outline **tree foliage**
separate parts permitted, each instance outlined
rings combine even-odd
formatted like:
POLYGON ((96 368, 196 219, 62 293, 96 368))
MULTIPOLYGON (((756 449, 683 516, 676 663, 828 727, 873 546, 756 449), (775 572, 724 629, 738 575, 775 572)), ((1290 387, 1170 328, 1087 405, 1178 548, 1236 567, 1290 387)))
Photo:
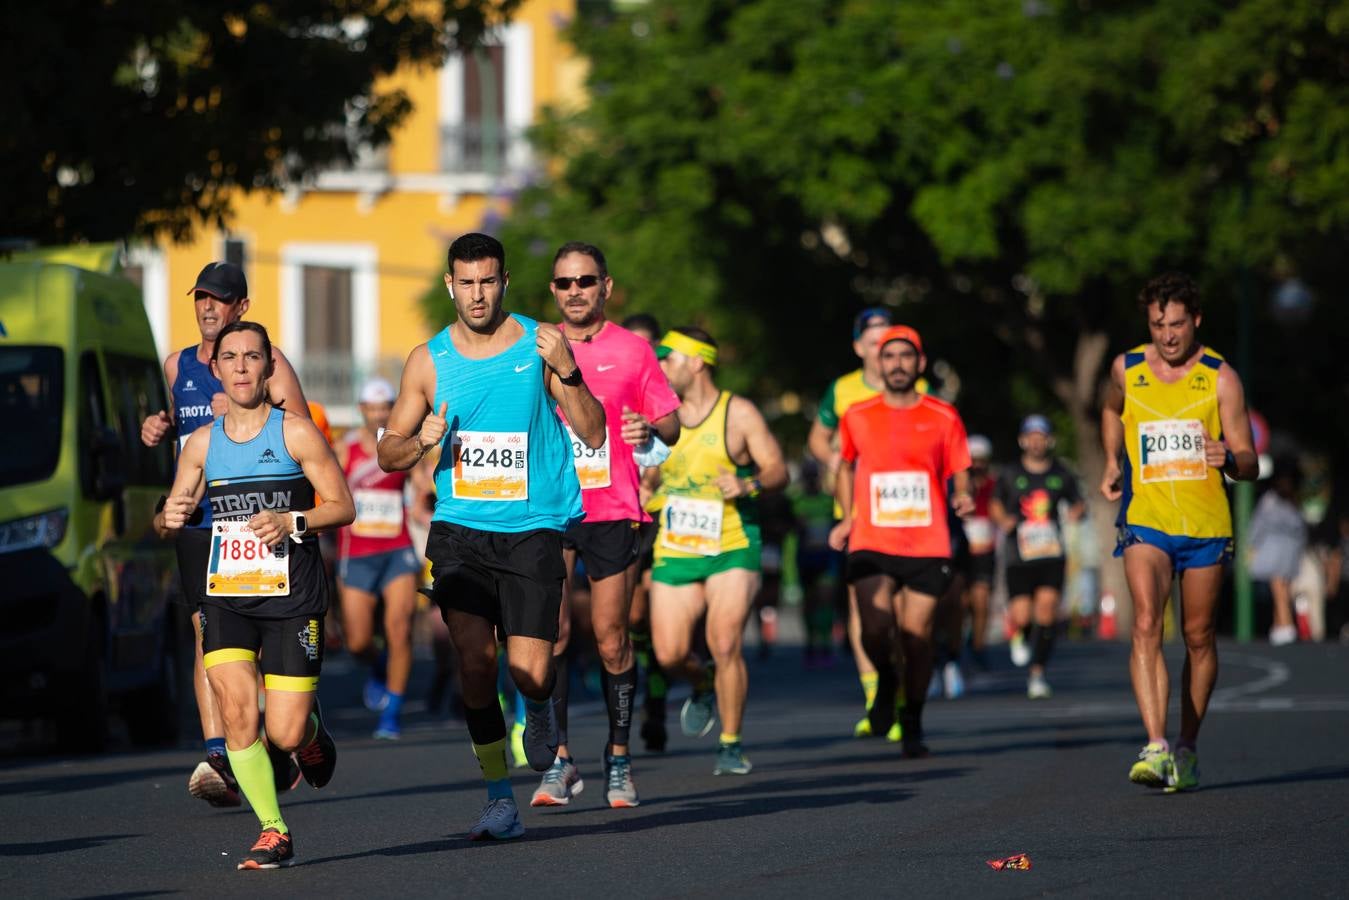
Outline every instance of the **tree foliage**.
MULTIPOLYGON (((588 107, 550 115, 535 133, 542 150, 562 162, 556 174, 522 193, 502 231, 536 312, 548 312, 543 288, 553 249, 565 239, 588 239, 606 248, 623 311, 654 311, 667 323, 700 321, 726 346, 728 377, 736 387, 814 392, 851 362, 847 324, 863 303, 886 302, 926 332, 932 350, 963 383, 962 406, 978 427, 1005 427, 1028 407, 1052 403, 1092 441, 1097 385, 1109 353, 1146 338, 1132 301, 1144 280, 1166 267, 1189 270, 1204 284, 1209 301, 1207 337, 1231 342, 1239 288, 1257 297, 1295 273, 1323 298, 1309 327, 1344 339, 1349 329, 1335 295, 1339 251, 1349 232, 1349 3, 1306 0, 1163 0, 1105 3, 1088 0, 944 0, 899 4, 883 0, 654 0, 576 22, 572 37, 590 63, 588 107)), ((1261 369, 1291 415, 1342 421, 1343 370, 1330 346, 1274 327, 1260 301, 1261 369), (1283 343, 1306 376, 1270 367, 1283 343)))
POLYGON ((198 222, 224 223, 238 190, 278 190, 323 167, 348 163, 359 146, 383 144, 412 107, 404 92, 379 81, 401 65, 438 62, 450 50, 475 43, 490 24, 517 7, 519 0, 273 0, 269 2, 182 0, 54 0, 9 5, 0 46, 0 72, 6 85, 0 163, 7 236, 56 243, 161 234, 183 239, 198 222))

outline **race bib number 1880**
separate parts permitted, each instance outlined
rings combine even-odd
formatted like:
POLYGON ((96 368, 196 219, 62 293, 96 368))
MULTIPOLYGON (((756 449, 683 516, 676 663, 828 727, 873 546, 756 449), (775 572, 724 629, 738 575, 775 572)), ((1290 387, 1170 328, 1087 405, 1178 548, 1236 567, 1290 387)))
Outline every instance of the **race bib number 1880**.
POLYGON ((453 465, 452 496, 456 498, 489 501, 518 501, 528 499, 528 435, 524 432, 484 432, 458 431, 453 446, 453 465))
POLYGON ((273 547, 261 542, 249 529, 246 520, 215 521, 212 526, 212 539, 207 572, 207 595, 234 597, 263 596, 283 596, 289 594, 289 573, 288 540, 273 547))
POLYGON ((1203 423, 1198 420, 1174 420, 1141 421, 1138 426, 1140 482, 1145 483, 1185 480, 1204 480, 1207 476, 1207 466, 1205 460, 1203 423))

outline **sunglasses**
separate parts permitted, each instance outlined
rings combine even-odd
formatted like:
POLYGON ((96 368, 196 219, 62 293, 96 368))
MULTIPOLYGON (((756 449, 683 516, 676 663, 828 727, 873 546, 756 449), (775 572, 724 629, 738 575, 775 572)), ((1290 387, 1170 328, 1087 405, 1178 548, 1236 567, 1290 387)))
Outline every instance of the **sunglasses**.
POLYGON ((565 291, 570 289, 573 283, 583 289, 587 289, 593 287, 598 284, 600 280, 598 275, 590 274, 574 277, 557 277, 552 279, 552 283, 556 289, 565 291))

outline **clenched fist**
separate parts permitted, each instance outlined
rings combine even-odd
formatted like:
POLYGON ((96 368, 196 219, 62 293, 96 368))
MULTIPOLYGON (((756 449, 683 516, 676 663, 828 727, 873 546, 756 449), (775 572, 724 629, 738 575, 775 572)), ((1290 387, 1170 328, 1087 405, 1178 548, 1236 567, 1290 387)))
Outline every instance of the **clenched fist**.
POLYGON ((539 323, 537 327, 536 350, 541 359, 560 376, 569 376, 577 367, 568 342, 558 326, 547 323, 539 323))
POLYGON ((148 447, 156 447, 173 426, 172 420, 165 410, 149 415, 142 423, 141 439, 143 444, 148 447))

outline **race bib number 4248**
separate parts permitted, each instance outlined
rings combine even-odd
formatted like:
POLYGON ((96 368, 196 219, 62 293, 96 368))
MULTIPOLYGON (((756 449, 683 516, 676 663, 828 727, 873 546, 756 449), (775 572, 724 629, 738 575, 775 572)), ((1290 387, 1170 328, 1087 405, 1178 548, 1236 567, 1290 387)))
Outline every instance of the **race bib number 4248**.
POLYGON ((518 501, 528 499, 528 437, 526 432, 494 432, 458 431, 453 446, 453 465, 452 496, 456 498, 489 501, 518 501))

